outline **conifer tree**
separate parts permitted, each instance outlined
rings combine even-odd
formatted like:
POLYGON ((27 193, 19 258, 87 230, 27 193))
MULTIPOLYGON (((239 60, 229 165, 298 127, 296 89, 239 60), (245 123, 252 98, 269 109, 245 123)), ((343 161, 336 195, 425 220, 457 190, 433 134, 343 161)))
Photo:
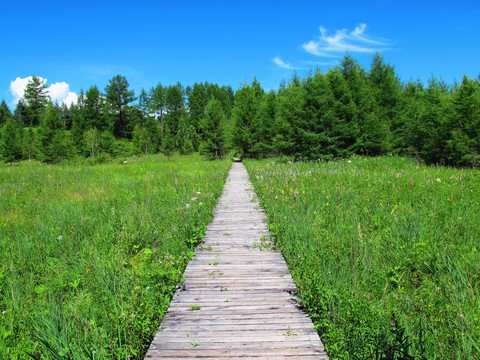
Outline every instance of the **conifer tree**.
POLYGON ((45 82, 38 77, 34 75, 31 80, 27 84, 24 94, 24 98, 29 111, 30 118, 30 122, 24 124, 27 126, 35 126, 39 125, 40 118, 48 104, 49 100, 46 87, 45 82))
POLYGON ((21 156, 21 130, 15 121, 12 117, 8 117, 6 121, 0 129, 0 156, 3 162, 12 162, 19 159, 21 156))
POLYGON ((234 145, 242 155, 240 156, 248 156, 253 143, 252 134, 252 125, 254 121, 258 107, 259 102, 264 92, 256 78, 254 78, 251 85, 246 83, 243 84, 241 88, 237 90, 232 114, 234 123, 234 130, 233 139, 234 145))
POLYGON ((300 157, 308 159, 330 159, 337 156, 341 153, 337 147, 337 136, 335 132, 336 123, 333 108, 334 98, 326 76, 317 70, 313 75, 304 80, 303 87, 305 94, 305 115, 303 127, 300 131, 301 144, 299 146, 299 153, 300 157))
POLYGON ((211 159, 215 159, 224 155, 225 145, 225 116, 220 101, 212 97, 205 108, 205 112, 202 119, 201 124, 202 135, 200 143, 200 153, 211 159))
POLYGON ((25 103, 24 98, 20 99, 15 110, 14 111, 13 116, 19 126, 25 127, 30 125, 31 123, 30 113, 26 104, 25 103))
POLYGON ((184 106, 184 98, 183 89, 180 83, 168 87, 165 93, 165 107, 166 113, 164 119, 164 126, 168 128, 169 134, 167 135, 173 137, 174 147, 177 145, 175 144, 180 123, 183 111, 185 111, 184 106))
POLYGON ((68 150, 65 136, 65 126, 60 117, 57 108, 51 104, 49 104, 41 118, 40 125, 38 129, 39 150, 42 161, 47 162, 56 162, 67 157, 68 150))
POLYGON ((8 106, 5 101, 3 99, 0 105, 0 127, 2 127, 5 122, 10 118, 13 116, 8 106))
POLYGON ((276 134, 274 140, 274 147, 278 153, 286 155, 296 155, 300 141, 298 134, 304 117, 304 94, 299 77, 295 73, 293 77, 287 85, 282 86, 277 95, 275 114, 275 120, 276 134))
POLYGON ((249 151, 249 154, 254 157, 264 157, 273 153, 273 140, 275 133, 275 127, 274 123, 275 119, 276 94, 271 90, 269 93, 264 94, 258 106, 258 108, 252 124, 252 138, 253 144, 249 151))
POLYGON ((115 75, 109 82, 109 83, 105 89, 106 94, 106 98, 112 109, 114 131, 114 135, 120 137, 125 137, 130 136, 130 133, 133 129, 133 124, 129 123, 129 104, 136 100, 133 90, 129 90, 129 84, 125 77, 121 75, 115 75))
POLYGON ((163 136, 164 121, 165 105, 165 89, 160 82, 156 86, 151 88, 149 92, 151 110, 156 120, 158 120, 160 128, 160 135, 163 136))

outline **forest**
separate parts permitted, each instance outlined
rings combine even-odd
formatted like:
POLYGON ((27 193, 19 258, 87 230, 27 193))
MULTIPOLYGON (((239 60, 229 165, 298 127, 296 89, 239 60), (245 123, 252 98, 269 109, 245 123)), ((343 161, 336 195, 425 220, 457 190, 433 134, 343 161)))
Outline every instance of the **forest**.
POLYGON ((480 163, 480 78, 474 79, 464 76, 461 83, 448 84, 432 75, 426 86, 419 81, 402 82, 396 74, 394 68, 377 53, 373 56, 369 70, 364 69, 351 55, 345 55, 339 65, 331 68, 325 73, 317 69, 302 78, 295 74, 276 91, 265 91, 255 77, 250 83, 244 82, 235 92, 231 87, 205 82, 185 87, 180 83, 166 86, 160 83, 148 90, 143 89, 137 96, 123 75, 113 76, 103 91, 95 85, 80 93, 77 104, 69 106, 51 102, 44 84, 35 75, 26 87, 25 94, 12 113, 5 101, 0 104, 0 159, 4 162, 35 159, 45 163, 83 160, 89 163, 99 163, 114 157, 163 152, 167 157, 175 153, 186 154, 197 152, 213 159, 232 152, 238 157, 257 158, 285 156, 297 160, 326 160, 354 155, 373 156, 391 154, 413 156, 432 164, 467 167, 477 167, 480 163))

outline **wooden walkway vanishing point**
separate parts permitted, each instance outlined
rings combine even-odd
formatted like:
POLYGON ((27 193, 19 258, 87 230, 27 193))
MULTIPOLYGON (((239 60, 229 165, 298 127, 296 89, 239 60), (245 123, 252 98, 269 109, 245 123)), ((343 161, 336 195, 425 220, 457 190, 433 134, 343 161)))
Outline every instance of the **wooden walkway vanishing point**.
POLYGON ((265 216, 258 204, 243 163, 234 163, 216 208, 214 219, 208 227, 204 241, 187 267, 184 274, 186 280, 182 289, 178 289, 146 356, 147 359, 183 359, 187 358, 214 359, 249 359, 329 359, 311 320, 297 305, 295 297, 296 288, 281 252, 272 250, 264 238, 269 236, 265 216))

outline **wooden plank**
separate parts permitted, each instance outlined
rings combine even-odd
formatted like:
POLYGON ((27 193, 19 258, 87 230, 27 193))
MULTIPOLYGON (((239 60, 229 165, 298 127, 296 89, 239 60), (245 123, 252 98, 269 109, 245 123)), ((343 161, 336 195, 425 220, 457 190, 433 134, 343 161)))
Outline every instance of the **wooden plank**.
POLYGON ((184 273, 185 282, 175 295, 147 354, 147 359, 219 359, 223 358, 262 359, 328 359, 322 344, 308 316, 301 310, 296 297, 296 288, 282 254, 266 243, 264 237, 269 238, 264 211, 260 209, 244 166, 235 162, 226 182, 222 196, 217 205, 212 222, 208 227, 206 235, 184 273))

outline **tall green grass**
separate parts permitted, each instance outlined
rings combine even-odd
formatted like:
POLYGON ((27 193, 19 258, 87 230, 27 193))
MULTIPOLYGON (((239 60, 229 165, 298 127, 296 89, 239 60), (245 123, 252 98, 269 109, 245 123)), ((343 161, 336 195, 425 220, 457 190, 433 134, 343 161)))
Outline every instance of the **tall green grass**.
POLYGON ((300 292, 302 303, 311 316, 331 359, 480 359, 480 171, 425 166, 411 159, 393 157, 373 158, 355 158, 348 160, 305 163, 282 163, 274 160, 248 161, 246 165, 269 220, 271 230, 287 261, 300 292))
POLYGON ((207 162, 196 156, 167 158, 155 157, 130 159, 125 162, 84 167, 78 166, 56 166, 19 164, 0 167, 0 359, 23 359, 31 357, 37 359, 122 359, 143 357, 176 288, 181 285, 183 271, 212 216, 217 199, 221 193, 230 165, 228 160, 207 162))

